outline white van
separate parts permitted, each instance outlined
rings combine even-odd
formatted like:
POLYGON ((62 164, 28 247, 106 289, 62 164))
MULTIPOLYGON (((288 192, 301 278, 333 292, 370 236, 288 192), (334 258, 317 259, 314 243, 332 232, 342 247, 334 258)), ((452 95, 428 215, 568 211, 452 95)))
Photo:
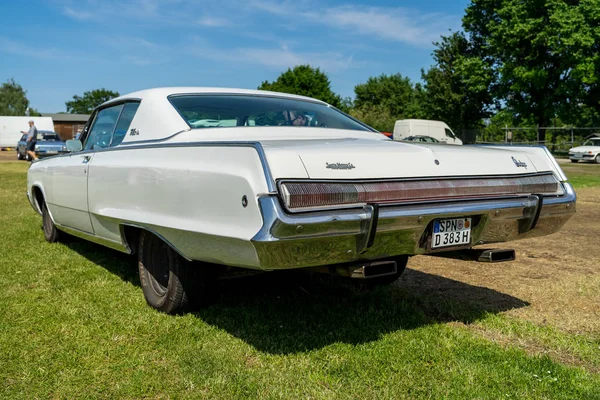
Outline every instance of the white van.
POLYGON ((396 120, 393 132, 393 140, 404 140, 411 136, 427 136, 432 137, 443 143, 459 145, 464 143, 455 135, 447 124, 441 121, 413 119, 396 120))
POLYGON ((35 125, 38 130, 54 131, 54 125, 52 117, 40 117, 18 116, 0 116, 0 148, 16 148, 19 141, 22 136, 21 131, 28 131, 29 129, 28 121, 33 120, 35 125))

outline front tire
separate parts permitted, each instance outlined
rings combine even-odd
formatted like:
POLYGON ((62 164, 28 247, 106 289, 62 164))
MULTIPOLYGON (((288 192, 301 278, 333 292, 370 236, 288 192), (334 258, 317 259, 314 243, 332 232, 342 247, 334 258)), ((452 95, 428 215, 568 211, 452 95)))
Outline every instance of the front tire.
POLYGON ((50 243, 55 243, 60 241, 61 237, 61 233, 56 227, 51 217, 46 204, 45 201, 42 206, 43 229, 44 233, 45 240, 50 243))
POLYGON ((202 279, 200 272, 201 266, 195 265, 187 261, 161 239, 149 232, 143 230, 140 234, 138 252, 138 269, 143 292, 147 304, 159 311, 169 314, 175 314, 185 309, 190 303, 191 296, 196 297, 206 292, 206 279, 202 279))
POLYGON ((17 150, 17 160, 22 160, 23 157, 22 157, 21 153, 17 150))
POLYGON ((596 164, 600 164, 600 154, 597 154, 595 158, 595 162, 596 164))

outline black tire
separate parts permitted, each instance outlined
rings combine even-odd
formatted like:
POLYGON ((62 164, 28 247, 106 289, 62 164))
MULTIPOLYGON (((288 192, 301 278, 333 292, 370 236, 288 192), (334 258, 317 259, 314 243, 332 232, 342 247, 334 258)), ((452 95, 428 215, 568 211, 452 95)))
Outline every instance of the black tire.
POLYGON ((169 314, 174 314, 185 310, 192 302, 195 304, 206 296, 207 292, 208 274, 204 273, 202 266, 193 264, 187 261, 161 239, 149 232, 142 231, 139 238, 138 257, 138 266, 141 285, 147 304, 159 311, 169 314))
POLYGON ((600 164, 600 154, 597 154, 595 158, 595 162, 596 164, 600 164))
POLYGON ((575 160, 571 159, 571 161, 570 159, 571 163, 577 163, 578 161, 579 160, 575 160))
POLYGON ((395 274, 391 275, 374 278, 364 280, 364 285, 368 288, 372 288, 386 285, 390 285, 398 280, 405 270, 408 262, 408 255, 403 255, 392 258, 394 262, 395 260, 397 265, 397 270, 395 274))
POLYGON ((42 205, 42 214, 43 222, 42 220, 45 240, 50 243, 55 243, 60 241, 61 237, 61 233, 56 227, 52 219, 48 210, 45 201, 42 205))
POLYGON ((27 152, 25 155, 25 160, 27 161, 31 161, 31 158, 29 154, 27 152))
POLYGON ((23 157, 22 157, 21 153, 17 150, 17 160, 22 160, 23 157))

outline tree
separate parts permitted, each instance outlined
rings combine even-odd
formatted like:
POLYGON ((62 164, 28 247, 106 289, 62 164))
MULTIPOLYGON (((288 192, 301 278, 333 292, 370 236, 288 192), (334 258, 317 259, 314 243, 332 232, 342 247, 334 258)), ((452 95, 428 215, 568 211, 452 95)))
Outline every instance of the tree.
MULTIPOLYGON (((600 61, 599 56, 600 28, 600 0, 537 0, 533 1, 511 0, 472 0, 463 19, 463 26, 475 48, 481 49, 483 59, 493 66, 497 82, 490 86, 497 98, 514 111, 518 119, 533 118, 538 127, 547 127, 557 116, 566 122, 571 120, 582 104, 597 109, 600 105, 600 61)), ((538 128, 538 140, 545 140, 545 129, 538 128)))
POLYGON ((472 128, 479 128, 483 126, 483 119, 490 116, 490 107, 494 101, 489 89, 493 81, 493 72, 491 66, 479 55, 479 50, 472 45, 462 32, 455 32, 448 36, 442 37, 442 41, 434 43, 436 49, 432 52, 435 63, 427 72, 422 71, 422 77, 424 84, 421 101, 428 119, 442 120, 450 125, 453 130, 460 132, 472 128))
POLYGON ((424 116, 419 100, 418 92, 421 86, 414 87, 409 78, 405 77, 398 73, 398 74, 389 75, 383 74, 377 77, 370 77, 367 82, 355 86, 355 91, 356 97, 354 103, 354 108, 352 115, 379 130, 384 131, 392 131, 395 120, 407 118, 420 118, 424 116))
POLYGON ((11 116, 24 116, 29 105, 29 101, 26 96, 26 91, 11 78, 0 87, 0 115, 11 116))
POLYGON ((306 96, 318 99, 326 102, 344 111, 348 111, 349 101, 336 94, 331 90, 329 78, 318 68, 313 68, 308 65, 299 65, 283 73, 273 82, 264 81, 258 88, 260 90, 266 90, 306 96))
POLYGON ((90 114, 96 107, 105 102, 119 96, 119 93, 102 88, 103 89, 98 89, 84 92, 83 96, 74 95, 73 100, 65 103, 66 104, 67 112, 73 114, 90 114))

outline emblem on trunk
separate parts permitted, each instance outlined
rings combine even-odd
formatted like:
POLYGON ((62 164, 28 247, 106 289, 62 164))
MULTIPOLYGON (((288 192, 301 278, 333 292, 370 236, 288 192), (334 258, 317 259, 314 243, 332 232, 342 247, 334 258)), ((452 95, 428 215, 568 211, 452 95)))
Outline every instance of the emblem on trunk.
POLYGON ((339 163, 326 163, 326 168, 331 169, 341 169, 346 170, 353 169, 356 167, 351 163, 341 163, 337 162, 339 163))
POLYGON ((510 157, 512 158, 512 160, 516 166, 517 167, 522 167, 527 168, 527 164, 526 163, 516 159, 514 157, 510 157))

